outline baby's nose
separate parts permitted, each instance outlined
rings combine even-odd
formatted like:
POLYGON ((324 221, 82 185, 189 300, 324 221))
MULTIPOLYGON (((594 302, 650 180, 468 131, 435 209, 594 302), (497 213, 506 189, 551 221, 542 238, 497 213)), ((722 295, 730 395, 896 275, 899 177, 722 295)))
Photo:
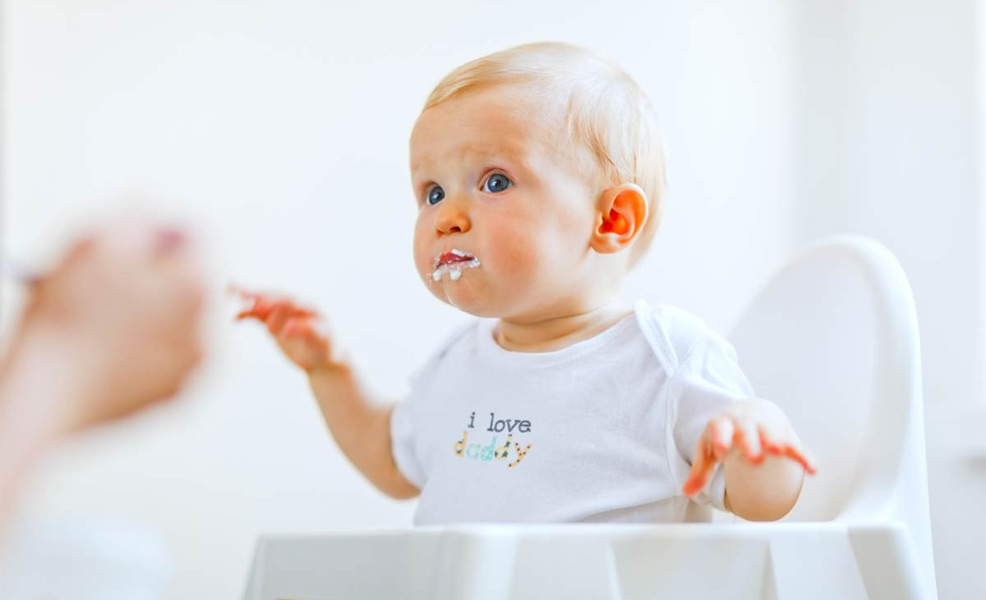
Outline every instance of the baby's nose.
POLYGON ((438 231, 444 234, 457 233, 463 233, 469 230, 471 226, 471 220, 463 204, 451 202, 447 198, 438 212, 436 223, 436 227, 438 231))

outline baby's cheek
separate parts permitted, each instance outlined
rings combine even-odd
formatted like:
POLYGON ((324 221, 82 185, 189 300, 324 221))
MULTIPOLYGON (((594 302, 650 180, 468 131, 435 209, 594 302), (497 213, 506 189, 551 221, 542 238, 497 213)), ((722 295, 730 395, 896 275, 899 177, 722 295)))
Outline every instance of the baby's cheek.
POLYGON ((511 287, 521 287, 528 286, 537 279, 544 267, 544 258, 542 250, 535 237, 519 235, 503 235, 493 241, 497 258, 495 266, 498 275, 504 278, 511 287))
POLYGON ((571 232, 579 230, 573 223, 569 232, 564 229, 566 224, 557 219, 543 225, 538 231, 515 241, 513 245, 517 269, 518 284, 526 287, 529 293, 541 297, 567 290, 572 293, 580 272, 579 264, 588 244, 583 240, 577 239, 571 232))
POLYGON ((430 262, 433 263, 434 258, 428 255, 430 250, 421 230, 420 220, 416 227, 413 242, 413 258, 416 269, 422 277, 430 273, 430 262))

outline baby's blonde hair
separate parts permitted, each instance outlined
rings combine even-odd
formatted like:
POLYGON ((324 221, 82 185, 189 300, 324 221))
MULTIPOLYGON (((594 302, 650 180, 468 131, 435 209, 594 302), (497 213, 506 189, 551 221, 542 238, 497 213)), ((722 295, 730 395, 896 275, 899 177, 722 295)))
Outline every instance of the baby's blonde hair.
POLYGON ((657 129, 656 115, 648 98, 635 81, 618 65, 570 43, 542 42, 521 45, 481 57, 457 68, 440 81, 428 97, 422 112, 458 96, 487 87, 510 84, 531 88, 540 96, 563 104, 567 108, 566 123, 570 139, 590 151, 599 175, 609 184, 634 183, 642 189, 648 198, 649 215, 631 251, 629 266, 634 266, 649 247, 659 226, 665 180, 664 156, 657 129))

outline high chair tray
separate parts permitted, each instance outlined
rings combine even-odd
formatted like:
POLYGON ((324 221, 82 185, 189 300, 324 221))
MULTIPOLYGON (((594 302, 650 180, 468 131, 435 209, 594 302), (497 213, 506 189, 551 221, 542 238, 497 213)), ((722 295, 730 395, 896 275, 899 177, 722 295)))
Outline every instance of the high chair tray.
POLYGON ((838 522, 817 523, 625 525, 590 524, 491 526, 478 525, 349 532, 326 535, 262 536, 257 543, 245 600, 378 600, 390 598, 440 600, 574 600, 680 598, 791 599, 917 599, 921 597, 916 558, 906 528, 895 524, 852 525, 838 522))

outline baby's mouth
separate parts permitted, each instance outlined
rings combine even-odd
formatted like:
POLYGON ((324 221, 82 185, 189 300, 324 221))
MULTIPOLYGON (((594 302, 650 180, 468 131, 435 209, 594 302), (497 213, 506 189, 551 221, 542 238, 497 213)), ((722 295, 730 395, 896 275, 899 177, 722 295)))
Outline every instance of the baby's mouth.
POLYGON ((463 268, 475 268, 480 266, 480 261, 473 255, 457 249, 453 249, 440 255, 435 258, 433 276, 434 281, 440 281, 443 273, 448 272, 451 280, 456 281, 461 277, 463 268))
POLYGON ((435 268, 436 268, 442 265, 460 262, 467 262, 474 259, 474 255, 453 248, 452 250, 444 253, 435 258, 435 268))

